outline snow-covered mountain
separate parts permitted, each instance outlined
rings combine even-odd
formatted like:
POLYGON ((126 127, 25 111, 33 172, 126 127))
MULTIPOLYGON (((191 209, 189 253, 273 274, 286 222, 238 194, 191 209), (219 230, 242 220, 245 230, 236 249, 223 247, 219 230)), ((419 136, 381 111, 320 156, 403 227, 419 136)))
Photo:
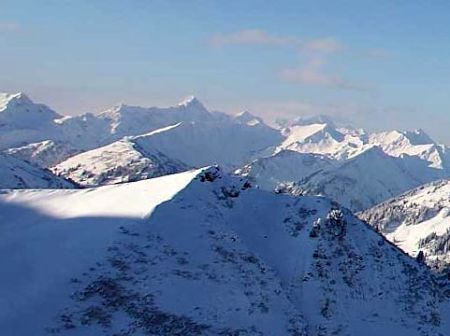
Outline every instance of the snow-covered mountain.
POLYGON ((388 155, 397 157, 410 156, 419 158, 428 162, 430 167, 438 169, 450 169, 450 157, 448 147, 438 144, 427 135, 423 130, 407 131, 389 131, 371 134, 361 129, 343 128, 337 128, 330 120, 326 123, 317 123, 315 119, 311 119, 312 123, 303 122, 286 127, 282 131, 286 138, 281 144, 277 150, 288 149, 300 152, 323 154, 338 160, 345 160, 353 157, 359 154, 368 146, 379 146, 388 155))
POLYGON ((56 176, 48 170, 35 166, 27 162, 6 154, 0 153, 0 189, 43 188, 74 188, 75 184, 64 179, 56 176))
POLYGON ((20 147, 10 148, 5 151, 6 153, 27 161, 31 162, 41 167, 49 168, 70 157, 76 154, 80 150, 77 150, 67 143, 55 142, 51 140, 47 140, 42 142, 32 143, 20 147))
POLYGON ((390 198, 401 194, 420 185, 440 178, 442 171, 434 168, 428 167, 427 163, 422 160, 410 157, 403 159, 390 156, 377 146, 369 146, 356 156, 331 169, 320 171, 305 178, 299 183, 304 193, 329 197, 354 211, 359 211, 367 209, 390 198))
POLYGON ((276 151, 287 149, 305 153, 311 153, 327 155, 334 159, 343 160, 347 159, 359 153, 363 146, 367 144, 367 137, 364 131, 360 130, 346 129, 337 129, 331 124, 315 124, 297 125, 283 129, 282 131, 286 138, 279 146, 276 151))
POLYGON ((234 121, 251 126, 259 125, 263 125, 264 123, 263 119, 256 116, 247 111, 244 111, 234 116, 234 121))
POLYGON ((371 135, 369 141, 372 144, 380 146, 387 154, 398 157, 406 155, 417 157, 428 162, 430 167, 441 169, 449 169, 450 157, 448 148, 442 145, 436 143, 421 129, 413 131, 395 131, 376 133, 371 135))
POLYGON ((176 131, 169 133, 173 140, 167 140, 163 137, 159 137, 161 152, 176 160, 180 160, 191 166, 201 166, 218 163, 231 167, 237 167, 246 163, 258 152, 268 147, 277 145, 284 137, 278 131, 268 126, 260 119, 247 112, 234 116, 216 112, 210 112, 194 97, 190 97, 175 106, 164 108, 152 107, 148 108, 120 105, 110 109, 97 115, 89 114, 71 117, 63 117, 44 105, 36 104, 23 94, 9 95, 3 93, 0 97, 0 148, 19 157, 45 167, 60 163, 72 154, 100 147, 127 137, 144 135, 169 126, 183 123, 176 131))
POLYGON ((152 107, 148 108, 133 106, 122 104, 105 111, 99 114, 97 118, 107 121, 109 125, 110 131, 114 138, 118 139, 123 137, 143 134, 181 122, 194 122, 212 120, 216 120, 216 115, 209 112, 197 98, 190 96, 175 106, 166 108, 152 107))
POLYGON ((289 150, 282 150, 274 155, 257 159, 241 168, 236 171, 237 175, 244 176, 260 187, 267 190, 274 190, 277 186, 281 184, 300 181, 312 174, 325 169, 329 169, 335 165, 334 161, 323 155, 308 153, 301 153, 289 150))
MULTIPOLYGON (((189 169, 187 165, 180 161, 168 157, 162 153, 155 147, 151 148, 147 145, 146 149, 139 145, 138 137, 128 137, 108 145, 78 154, 53 167, 52 170, 55 174, 74 181, 83 186, 90 186, 128 182, 146 179, 185 171, 189 169)), ((167 131, 174 126, 155 131, 146 136, 154 135, 160 132, 167 131)))
POLYGON ((324 198, 281 195, 253 188, 242 178, 229 176, 214 167, 205 170, 194 171, 131 183, 74 191, 13 191, 0 194, 0 213, 3 233, 0 242, 0 266, 4 273, 0 280, 0 329, 4 334, 27 335, 97 335, 101 334, 214 335, 393 335, 403 336, 446 335, 449 329, 449 305, 443 288, 425 266, 408 257, 351 214, 324 198))
POLYGON ((53 128, 57 119, 62 117, 46 106, 41 104, 35 104, 23 93, 12 94, 0 93, 0 149, 5 149, 11 147, 16 147, 39 141, 46 140, 46 134, 53 136, 55 132, 53 128))
POLYGON ((253 157, 257 157, 258 153, 275 144, 280 141, 281 135, 274 130, 264 125, 257 124, 251 126, 244 124, 231 121, 210 122, 206 121, 202 122, 183 122, 172 128, 164 132, 159 132, 155 134, 144 135, 133 138, 136 143, 144 148, 156 148, 169 157, 183 162, 191 166, 199 167, 211 164, 219 164, 227 168, 239 167, 246 163, 250 162, 253 157))
POLYGON ((117 183, 131 181, 183 171, 190 167, 200 167, 211 164, 220 164, 229 169, 241 166, 248 162, 261 151, 276 143, 282 138, 276 131, 262 124, 254 124, 250 125, 232 120, 181 122, 152 132, 137 136, 129 136, 111 144, 73 156, 52 168, 55 173, 64 177, 69 178, 83 185, 93 185, 117 183))
POLYGON ((420 250, 424 253, 425 261, 431 266, 440 270, 449 268, 450 260, 450 180, 442 180, 425 185, 378 205, 359 214, 360 217, 372 225, 388 239, 413 257, 417 256, 420 250))
POLYGON ((421 130, 409 132, 396 131, 371 134, 359 129, 337 128, 332 122, 324 123, 317 123, 318 120, 326 119, 312 119, 310 125, 307 120, 298 121, 281 131, 286 136, 280 145, 262 152, 262 157, 236 171, 240 175, 247 176, 255 181, 262 188, 272 190, 279 184, 296 184, 294 191, 317 195, 324 195, 355 211, 361 211, 425 183, 450 177, 449 154, 448 148, 435 142, 421 130))

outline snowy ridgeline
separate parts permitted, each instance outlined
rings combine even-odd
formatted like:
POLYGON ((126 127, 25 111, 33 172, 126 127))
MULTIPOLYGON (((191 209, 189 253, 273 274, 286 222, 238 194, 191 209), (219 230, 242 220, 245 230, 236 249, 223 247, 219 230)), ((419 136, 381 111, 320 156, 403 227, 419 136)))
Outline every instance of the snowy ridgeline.
MULTIPOLYGON (((280 129, 271 128, 260 119, 247 112, 232 116, 224 113, 208 111, 196 98, 191 97, 177 105, 163 108, 153 107, 148 108, 120 105, 96 115, 90 114, 73 117, 63 117, 44 105, 34 103, 23 94, 0 94, 0 147, 7 154, 51 170, 54 174, 85 187, 134 181, 184 171, 190 168, 216 164, 247 177, 262 188, 272 190, 286 184, 294 184, 299 193, 326 196, 355 211, 364 210, 425 183, 450 177, 450 158, 448 148, 435 142, 422 131, 395 131, 371 133, 358 129, 337 126, 328 118, 322 116, 285 122, 280 129)), ((0 184, 0 187, 24 188, 23 184, 0 184)), ((43 187, 39 185, 27 184, 28 187, 43 187)), ((15 172, 20 180, 21 175, 15 172)))
POLYGON ((7 271, 0 278, 0 329, 4 335, 328 335, 447 335, 450 329, 447 284, 438 282, 424 265, 407 256, 346 210, 324 198, 277 194, 254 188, 246 179, 229 176, 216 167, 141 181, 81 190, 10 190, 0 195, 0 211, 2 230, 0 268, 7 271))

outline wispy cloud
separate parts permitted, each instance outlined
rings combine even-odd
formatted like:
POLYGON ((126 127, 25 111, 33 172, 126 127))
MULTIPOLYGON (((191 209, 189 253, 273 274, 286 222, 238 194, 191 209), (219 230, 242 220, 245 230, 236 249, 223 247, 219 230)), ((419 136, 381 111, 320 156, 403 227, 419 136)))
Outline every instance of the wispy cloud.
MULTIPOLYGON (((340 74, 334 73, 329 70, 331 61, 335 55, 345 50, 344 45, 337 39, 333 37, 327 37, 308 39, 301 38, 294 36, 272 34, 263 30, 255 29, 248 29, 226 34, 216 34, 211 37, 209 41, 211 46, 218 48, 237 45, 246 46, 266 46, 274 48, 291 48, 295 52, 302 56, 302 62, 296 66, 286 67, 278 72, 278 78, 284 81, 303 85, 312 86, 325 87, 331 89, 365 91, 374 91, 374 88, 362 83, 358 83, 340 74)), ((381 49, 371 49, 364 52, 365 57, 376 59, 380 59, 386 57, 386 52, 381 49)))
POLYGON ((0 21, 0 33, 12 33, 21 31, 22 28, 21 25, 16 22, 6 21, 0 21))
MULTIPOLYGON (((298 66, 288 67, 279 71, 279 78, 284 81, 305 85, 325 87, 333 89, 366 91, 368 88, 362 85, 349 80, 338 74, 328 72, 326 66, 334 55, 344 50, 344 46, 335 37, 328 37, 309 39, 303 39, 295 36, 275 35, 259 29, 253 29, 249 30, 243 30, 227 34, 216 34, 212 36, 209 42, 212 47, 224 47, 236 45, 249 46, 267 46, 277 48, 292 48, 302 56, 304 62, 298 66)), ((375 55, 381 55, 381 51, 371 51, 375 55)))
POLYGON ((302 42, 298 38, 287 36, 281 36, 273 35, 261 30, 255 29, 251 29, 249 30, 243 30, 232 33, 226 34, 216 34, 212 36, 210 40, 210 44, 214 47, 223 47, 231 45, 256 45, 279 46, 297 46, 302 42))
POLYGON ((248 30, 243 30, 227 34, 216 34, 211 37, 209 41, 210 45, 214 47, 224 47, 234 45, 258 45, 276 47, 291 47, 301 51, 308 52, 333 53, 342 49, 342 46, 339 41, 331 37, 312 39, 303 39, 293 36, 287 36, 271 34, 265 31, 257 29, 250 29, 248 30))
POLYGON ((324 68, 326 64, 326 58, 319 56, 311 56, 305 64, 299 67, 287 68, 280 71, 279 75, 282 80, 290 82, 313 86, 320 86, 335 89, 351 90, 364 91, 368 90, 368 87, 346 79, 341 76, 340 75, 326 72, 324 68))

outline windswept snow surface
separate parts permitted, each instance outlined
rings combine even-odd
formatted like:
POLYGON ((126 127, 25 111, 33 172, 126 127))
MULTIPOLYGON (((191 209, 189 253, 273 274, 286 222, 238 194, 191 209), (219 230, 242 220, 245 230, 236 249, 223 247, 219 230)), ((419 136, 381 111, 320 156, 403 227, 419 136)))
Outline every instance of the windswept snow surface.
POLYGON ((119 226, 141 223, 160 204, 171 199, 174 195, 185 187, 200 171, 190 171, 184 173, 127 184, 79 190, 28 190, 4 191, 0 196, 0 229, 2 233, 0 239, 0 262, 2 273, 0 280, 0 335, 46 335, 45 327, 50 327, 55 310, 68 303, 71 278, 79 277, 104 256, 108 246, 120 237, 119 226))
POLYGON ((0 279, 0 331, 6 335, 226 335, 327 335, 376 336, 380 335, 415 336, 448 334, 448 304, 439 285, 425 266, 418 264, 390 244, 349 212, 324 198, 283 195, 252 188, 245 179, 229 176, 216 167, 131 183, 74 191, 5 191, 0 197, 1 234, 0 241, 0 268, 5 271, 0 279))

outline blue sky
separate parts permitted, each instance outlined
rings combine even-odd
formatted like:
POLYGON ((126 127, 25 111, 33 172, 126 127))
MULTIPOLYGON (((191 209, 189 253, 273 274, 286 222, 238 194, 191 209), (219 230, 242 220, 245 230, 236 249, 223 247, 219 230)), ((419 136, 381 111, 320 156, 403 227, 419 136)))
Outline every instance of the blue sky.
POLYGON ((194 94, 210 108, 234 112, 247 109, 270 120, 278 116, 291 116, 323 113, 350 120, 357 126, 375 129, 392 128, 423 128, 438 139, 450 143, 450 132, 446 129, 450 124, 450 3, 446 1, 267 1, 188 1, 118 0, 114 1, 56 0, 0 0, 0 91, 26 91, 34 100, 45 102, 62 114, 76 114, 89 111, 97 112, 119 102, 144 105, 167 105, 175 103, 187 95, 194 94))

